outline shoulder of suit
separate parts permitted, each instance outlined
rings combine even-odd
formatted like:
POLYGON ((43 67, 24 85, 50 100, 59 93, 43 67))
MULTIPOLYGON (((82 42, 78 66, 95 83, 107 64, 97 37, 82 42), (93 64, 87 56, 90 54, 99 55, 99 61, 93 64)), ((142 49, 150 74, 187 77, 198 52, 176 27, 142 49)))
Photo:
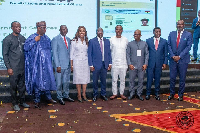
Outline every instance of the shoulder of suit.
POLYGON ((93 38, 88 41, 91 42, 99 39, 96 37, 93 38))
POLYGON ((146 42, 150 40, 154 40, 154 37, 149 37, 151 38, 146 39, 146 42))
POLYGON ((133 40, 129 42, 128 45, 135 43, 135 41, 133 40))
POLYGON ((176 34, 178 32, 176 31, 172 31, 168 34, 170 35, 171 34, 176 34))

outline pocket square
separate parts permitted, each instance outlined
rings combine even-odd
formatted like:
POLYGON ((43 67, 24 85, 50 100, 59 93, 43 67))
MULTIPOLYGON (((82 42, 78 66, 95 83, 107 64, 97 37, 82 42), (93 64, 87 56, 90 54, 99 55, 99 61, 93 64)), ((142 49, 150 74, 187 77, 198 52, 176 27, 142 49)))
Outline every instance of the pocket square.
POLYGON ((184 40, 187 40, 185 37, 184 40))

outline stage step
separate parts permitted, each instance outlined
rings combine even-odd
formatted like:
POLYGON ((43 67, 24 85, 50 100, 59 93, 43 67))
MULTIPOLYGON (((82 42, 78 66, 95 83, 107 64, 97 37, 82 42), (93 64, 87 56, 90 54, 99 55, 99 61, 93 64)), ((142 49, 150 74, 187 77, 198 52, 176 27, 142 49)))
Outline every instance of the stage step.
MULTIPOLYGON (((187 73, 186 82, 185 92, 198 91, 200 91, 200 70, 198 69, 190 68, 187 73)), ((10 98, 9 89, 10 86, 9 81, 9 77, 6 75, 1 75, 0 78, 0 101, 5 102, 10 102, 10 98)), ((169 74, 169 70, 163 70, 163 71, 160 83, 161 84, 160 89, 161 87, 160 93, 169 93, 169 87, 170 81, 169 74)), ((112 95, 112 89, 111 91, 112 83, 111 72, 108 72, 107 79, 107 89, 106 89, 108 97, 112 95)), ((72 82, 72 75, 71 73, 70 92, 70 97, 77 99, 77 92, 76 87, 72 82)), ((92 84, 92 73, 91 75, 91 83, 88 84, 87 89, 87 95, 89 99, 92 98, 93 89, 92 84)), ((126 86, 124 95, 128 96, 129 94, 128 89, 129 91, 129 74, 127 71, 125 87, 126 86)), ((146 85, 147 81, 146 74, 145 75, 144 84, 144 88, 143 95, 145 95, 146 89, 146 85)), ((179 83, 179 79, 177 76, 176 83, 176 93, 178 90, 179 83)), ((28 101, 32 100, 32 96, 30 96, 26 94, 26 100, 28 101)), ((52 92, 52 95, 55 100, 56 98, 56 92, 52 92)), ((153 84, 152 87, 152 93, 153 95, 154 86, 153 84)), ((100 83, 99 85, 99 93, 100 91, 100 83)), ((136 78, 136 85, 138 80, 136 78)), ((119 83, 118 81, 118 85, 119 87, 119 83)))

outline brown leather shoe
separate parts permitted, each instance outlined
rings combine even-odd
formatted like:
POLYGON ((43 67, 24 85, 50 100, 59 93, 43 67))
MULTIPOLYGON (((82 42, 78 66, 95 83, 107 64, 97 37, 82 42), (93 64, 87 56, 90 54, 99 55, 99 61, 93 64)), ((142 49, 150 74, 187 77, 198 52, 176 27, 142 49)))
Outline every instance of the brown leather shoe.
POLYGON ((114 95, 110 97, 110 100, 112 100, 118 97, 116 96, 118 95, 114 95))
POLYGON ((120 95, 120 97, 124 100, 126 100, 126 97, 124 95, 120 95))

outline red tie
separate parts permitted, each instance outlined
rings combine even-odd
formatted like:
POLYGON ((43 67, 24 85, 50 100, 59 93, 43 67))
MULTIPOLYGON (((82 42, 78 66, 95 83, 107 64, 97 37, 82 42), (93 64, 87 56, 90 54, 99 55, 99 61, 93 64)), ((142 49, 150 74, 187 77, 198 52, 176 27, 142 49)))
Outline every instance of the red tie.
POLYGON ((156 51, 158 47, 158 39, 156 39, 155 46, 156 51))
POLYGON ((68 46, 65 36, 64 39, 67 49, 68 49, 68 46))
POLYGON ((177 43, 177 49, 179 44, 180 38, 180 32, 178 32, 177 43))

